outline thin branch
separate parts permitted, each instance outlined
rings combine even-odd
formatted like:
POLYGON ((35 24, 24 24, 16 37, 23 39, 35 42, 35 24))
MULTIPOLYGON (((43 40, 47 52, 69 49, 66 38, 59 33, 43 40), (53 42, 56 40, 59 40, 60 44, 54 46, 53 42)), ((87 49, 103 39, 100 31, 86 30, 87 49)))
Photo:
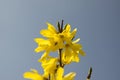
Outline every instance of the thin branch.
POLYGON ((59 62, 61 67, 63 67, 62 64, 62 49, 59 49, 59 60, 60 58, 59 62))
POLYGON ((87 80, 90 80, 92 72, 92 67, 90 67, 87 78, 87 80))
MULTIPOLYGON (((59 49, 59 63, 61 67, 63 67, 62 60, 62 49, 59 49)), ((60 26, 60 23, 58 21, 58 26, 57 24, 58 28, 59 33, 62 33, 63 29, 63 19, 60 26)))
POLYGON ((58 28, 58 30, 60 33, 61 29, 59 21, 57 24, 58 28))
POLYGON ((60 32, 64 31, 63 30, 63 24, 64 20, 62 20, 61 24, 61 28, 60 32))
POLYGON ((50 73, 49 76, 48 80, 50 80, 50 73))

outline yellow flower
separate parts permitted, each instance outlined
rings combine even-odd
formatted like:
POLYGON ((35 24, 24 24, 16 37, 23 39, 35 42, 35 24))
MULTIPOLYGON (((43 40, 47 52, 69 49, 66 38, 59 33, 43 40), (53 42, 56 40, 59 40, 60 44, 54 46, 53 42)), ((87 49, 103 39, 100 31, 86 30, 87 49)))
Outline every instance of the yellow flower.
POLYGON ((79 54, 83 56, 85 55, 85 53, 82 49, 82 45, 77 43, 81 39, 78 39, 74 41, 73 40, 76 34, 77 30, 76 28, 72 31, 71 32, 71 28, 70 24, 65 24, 67 25, 63 26, 63 20, 60 26, 59 21, 58 24, 58 31, 52 24, 48 23, 47 22, 47 27, 49 28, 41 30, 40 33, 44 38, 35 38, 34 40, 38 45, 36 49, 35 47, 35 52, 38 53, 43 51, 44 52, 41 57, 38 61, 39 62, 40 62, 43 69, 44 69, 44 73, 42 75, 38 73, 38 71, 34 69, 30 69, 32 70, 28 72, 25 72, 23 76, 25 77, 23 78, 34 80, 74 80, 74 78, 76 74, 77 73, 71 72, 66 75, 64 75, 64 67, 66 64, 70 64, 72 62, 79 62, 79 54), (56 57, 52 57, 48 54, 51 52, 56 52, 54 51, 59 51, 58 54, 59 55, 56 59, 56 57))
POLYGON ((64 69, 62 67, 58 67, 57 71, 56 80, 74 80, 74 78, 76 74, 77 73, 71 72, 67 74, 68 75, 63 76, 64 72, 64 69))
POLYGON ((39 46, 35 49, 35 53, 36 51, 37 53, 43 51, 48 51, 51 44, 49 40, 47 40, 40 38, 35 38, 34 40, 38 45, 39 46))
POLYGON ((48 28, 49 29, 44 29, 40 31, 40 34, 44 36, 45 37, 49 38, 53 37, 58 33, 56 29, 52 24, 48 23, 47 22, 48 28))
POLYGON ((23 75, 24 78, 34 80, 45 80, 45 78, 40 74, 39 74, 37 70, 33 69, 30 70, 32 71, 27 72, 26 71, 23 75))
POLYGON ((70 53, 68 49, 67 51, 66 49, 67 53, 64 52, 66 51, 62 52, 62 62, 63 64, 67 64, 71 63, 72 59, 72 56, 73 58, 71 51, 70 53))
POLYGON ((64 42, 60 41, 61 40, 57 38, 59 37, 55 37, 55 39, 51 39, 53 38, 49 39, 46 40, 41 38, 36 38, 34 39, 35 41, 38 45, 39 46, 35 49, 35 53, 36 51, 37 53, 43 51, 45 51, 41 58, 41 59, 45 58, 49 56, 50 51, 54 51, 58 50, 58 49, 63 47, 63 43, 64 42))
POLYGON ((74 38, 77 31, 76 27, 71 33, 71 26, 68 24, 67 24, 64 29, 62 33, 59 35, 63 36, 61 37, 63 40, 64 41, 69 42, 74 38))
POLYGON ((82 49, 82 45, 81 44, 77 44, 77 42, 81 39, 78 39, 72 42, 68 43, 65 44, 65 48, 62 54, 62 59, 64 64, 68 64, 73 61, 78 62, 79 62, 79 52, 83 57, 85 55, 84 51, 82 49))
POLYGON ((64 44, 62 40, 59 36, 60 35, 55 35, 57 36, 53 36, 55 37, 50 39, 51 44, 50 48, 51 46, 51 51, 55 51, 60 49, 64 47, 64 44))
POLYGON ((69 24, 67 24, 63 31, 61 33, 57 31, 53 25, 49 23, 47 23, 48 27, 48 29, 41 30, 40 33, 41 34, 48 39, 36 38, 34 39, 35 41, 38 45, 39 46, 35 49, 35 53, 36 51, 37 53, 43 51, 47 51, 44 53, 47 53, 42 55, 45 57, 45 54, 47 57, 50 51, 55 51, 59 49, 61 49, 65 47, 65 44, 63 43, 70 43, 74 36, 75 36, 77 29, 75 29, 71 32, 70 33, 71 29, 71 28, 69 24))
POLYGON ((52 24, 48 23, 47 22, 48 28, 49 29, 44 29, 40 31, 40 35, 41 34, 48 39, 36 38, 35 37, 35 41, 38 45, 38 46, 35 50, 35 52, 40 52, 45 50, 46 52, 46 50, 49 51, 55 51, 59 49, 59 48, 63 48, 63 42, 58 35, 58 33, 54 26, 52 24))
POLYGON ((63 80, 64 69, 62 67, 58 67, 57 72, 56 80, 63 80))
POLYGON ((40 61, 42 63, 41 65, 43 68, 45 73, 46 72, 49 74, 54 74, 56 69, 57 69, 57 63, 58 59, 56 58, 50 57, 41 61, 41 58, 40 61))
POLYGON ((44 29, 40 31, 40 34, 49 39, 49 40, 51 44, 51 46, 49 46, 53 49, 50 51, 55 51, 59 49, 59 48, 63 48, 64 44, 63 45, 63 41, 60 35, 59 34, 59 33, 53 25, 49 23, 47 23, 48 27, 48 29, 44 29))
MULTIPOLYGON (((58 49, 64 48, 64 42, 67 41, 65 42, 70 42, 72 40, 76 33, 77 29, 74 29, 71 33, 71 28, 69 24, 66 25, 64 29, 61 33, 58 31, 56 29, 52 24, 48 23, 47 22, 48 28, 49 29, 44 29, 40 31, 40 34, 49 39, 50 42, 52 46, 50 47, 56 46, 56 48, 51 49, 54 51, 56 51, 58 49)), ((39 40, 39 42, 40 42, 40 41, 39 40)))

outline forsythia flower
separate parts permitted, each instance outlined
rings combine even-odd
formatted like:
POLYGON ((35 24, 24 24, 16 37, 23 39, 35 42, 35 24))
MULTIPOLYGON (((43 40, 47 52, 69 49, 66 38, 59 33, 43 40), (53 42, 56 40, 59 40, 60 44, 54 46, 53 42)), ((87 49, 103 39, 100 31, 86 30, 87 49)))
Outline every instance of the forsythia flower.
POLYGON ((64 76, 63 77, 64 71, 65 70, 61 67, 59 67, 57 71, 57 75, 56 80, 74 80, 75 75, 77 74, 73 72, 72 72, 64 76))
POLYGON ((77 30, 76 28, 72 31, 71 32, 71 28, 70 24, 66 24, 63 29, 63 20, 61 25, 61 27, 58 21, 58 31, 52 24, 48 23, 47 24, 48 28, 46 29, 41 30, 40 33, 44 38, 35 38, 34 41, 39 45, 37 46, 39 47, 35 48, 35 52, 38 53, 44 51, 43 55, 42 55, 38 61, 40 62, 43 69, 44 69, 44 73, 42 75, 38 73, 38 71, 34 69, 30 70, 32 71, 26 72, 25 72, 23 76, 28 79, 35 80, 74 80, 74 78, 76 74, 77 73, 71 72, 66 75, 64 75, 64 66, 68 64, 69 64, 74 61, 75 62, 79 62, 79 54, 83 56, 85 55, 85 53, 82 49, 82 45, 78 43, 80 39, 78 39, 74 41, 73 40, 76 34, 77 30), (54 57, 50 56, 50 52, 56 52, 54 51, 58 51, 58 55, 59 55, 58 57, 54 57))
POLYGON ((47 22, 48 28, 49 29, 44 29, 40 31, 40 35, 41 34, 45 37, 50 38, 54 37, 58 32, 54 26, 52 24, 48 23, 47 22))
POLYGON ((82 45, 76 43, 81 39, 77 39, 77 40, 70 43, 67 43, 65 46, 65 48, 62 55, 62 59, 65 64, 68 64, 72 61, 79 62, 79 55, 78 57, 79 52, 83 57, 85 54, 83 50, 80 49, 82 49, 82 45))
POLYGON ((24 78, 35 80, 45 80, 45 78, 40 74, 39 74, 37 70, 33 69, 31 69, 31 72, 25 72, 23 76, 24 76, 24 78))
POLYGON ((51 44, 51 51, 55 51, 59 49, 59 48, 63 48, 63 42, 59 35, 58 34, 57 30, 55 28, 52 24, 48 23, 47 22, 48 28, 48 29, 41 30, 40 33, 40 34, 49 39, 49 40, 51 44))
POLYGON ((80 50, 82 49, 82 46, 79 44, 75 44, 80 40, 77 40, 73 42, 72 41, 72 40, 74 37, 76 33, 77 29, 74 29, 71 33, 71 28, 69 24, 67 24, 62 32, 57 31, 56 29, 52 24, 48 23, 47 22, 48 28, 49 29, 44 29, 40 31, 40 35, 41 34, 48 39, 36 38, 35 37, 35 41, 38 45, 39 46, 35 49, 35 53, 36 51, 37 53, 43 51, 45 51, 41 58, 41 59, 45 58, 49 56, 48 54, 52 51, 57 51, 55 50, 64 49, 62 48, 66 49, 63 51, 63 56, 62 54, 63 58, 63 62, 65 62, 67 64, 71 62, 72 61, 79 62, 78 52, 79 53, 83 55, 85 55, 84 51, 80 50))
POLYGON ((42 63, 41 65, 43 68, 45 73, 46 72, 49 74, 54 74, 56 69, 57 69, 57 58, 48 58, 50 59, 46 59, 41 62, 42 63))

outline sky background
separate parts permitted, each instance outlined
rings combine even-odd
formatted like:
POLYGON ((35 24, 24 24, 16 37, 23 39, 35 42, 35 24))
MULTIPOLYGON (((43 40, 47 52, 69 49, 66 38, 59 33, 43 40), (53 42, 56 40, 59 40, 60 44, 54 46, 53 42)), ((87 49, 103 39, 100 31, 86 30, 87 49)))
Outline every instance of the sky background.
POLYGON ((84 57, 81 57, 81 59, 80 63, 72 63, 72 64, 65 67, 65 74, 69 72, 73 71, 77 73, 75 80, 85 80, 86 77, 88 72, 89 67, 93 67, 93 72, 91 80, 118 80, 120 76, 120 0, 0 0, 0 80, 25 80, 22 76, 24 72, 28 71, 32 68, 33 68, 37 69, 41 74, 43 71, 40 65, 37 61, 41 55, 43 53, 37 54, 33 51, 37 46, 38 45, 34 42, 34 38, 42 36, 39 33, 40 30, 44 28, 44 29, 47 28, 46 23, 47 22, 49 22, 56 26, 57 21, 61 21, 63 19, 65 23, 69 23, 73 30, 73 28, 77 28, 78 30, 77 35, 78 39, 80 36, 81 40, 80 42, 83 46, 83 50, 88 54, 84 57))

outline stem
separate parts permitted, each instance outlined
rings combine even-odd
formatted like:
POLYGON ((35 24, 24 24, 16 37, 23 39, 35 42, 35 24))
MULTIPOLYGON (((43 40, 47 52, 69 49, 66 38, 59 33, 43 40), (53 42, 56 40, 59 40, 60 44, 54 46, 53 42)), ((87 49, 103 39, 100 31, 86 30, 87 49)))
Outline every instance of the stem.
POLYGON ((60 66, 60 67, 64 67, 62 65, 62 49, 59 49, 59 56, 60 62, 59 60, 60 66))
POLYGON ((50 73, 49 76, 48 80, 50 80, 50 73))
MULTIPOLYGON (((63 67, 62 62, 62 49, 59 49, 59 53, 60 63, 60 67, 63 67)), ((59 32, 62 33, 63 29, 63 21, 62 19, 60 30, 59 32)))
POLYGON ((61 27, 60 34, 63 30, 63 24, 64 20, 62 20, 61 27))
POLYGON ((57 24, 58 28, 58 30, 60 33, 61 29, 59 21, 57 24))
MULTIPOLYGON (((62 62, 62 49, 59 49, 59 61, 60 67, 63 67, 62 62)), ((63 19, 60 26, 60 23, 58 21, 58 26, 57 24, 58 28, 59 33, 62 33, 63 29, 63 19)))
POLYGON ((90 80, 92 72, 92 67, 90 67, 89 72, 87 78, 87 80, 90 80))

